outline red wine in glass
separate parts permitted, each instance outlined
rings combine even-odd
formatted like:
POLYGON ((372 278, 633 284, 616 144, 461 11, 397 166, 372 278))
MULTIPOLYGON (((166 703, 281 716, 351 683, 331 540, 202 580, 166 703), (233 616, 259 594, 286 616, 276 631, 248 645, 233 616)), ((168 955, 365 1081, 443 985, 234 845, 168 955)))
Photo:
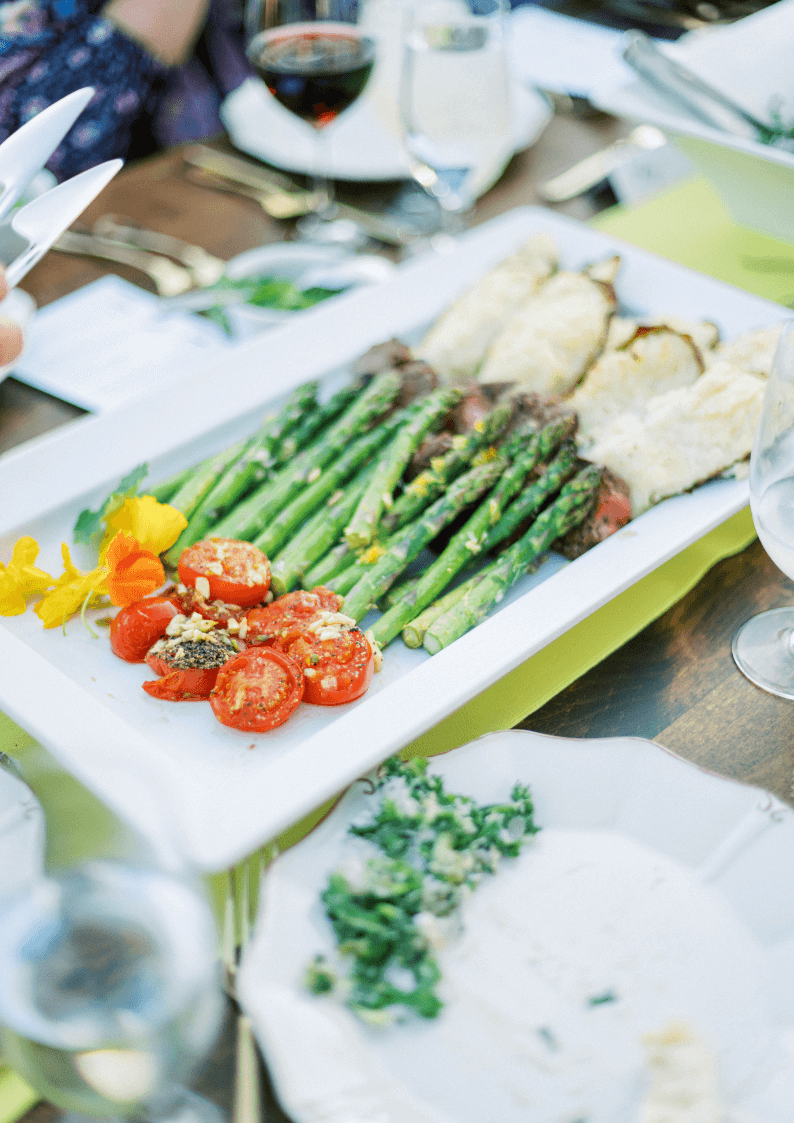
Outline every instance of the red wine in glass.
POLYGON ((249 49, 249 58, 271 93, 285 108, 315 128, 324 128, 353 103, 365 87, 375 60, 375 47, 373 41, 344 26, 316 24, 299 24, 263 33, 255 37, 249 49))

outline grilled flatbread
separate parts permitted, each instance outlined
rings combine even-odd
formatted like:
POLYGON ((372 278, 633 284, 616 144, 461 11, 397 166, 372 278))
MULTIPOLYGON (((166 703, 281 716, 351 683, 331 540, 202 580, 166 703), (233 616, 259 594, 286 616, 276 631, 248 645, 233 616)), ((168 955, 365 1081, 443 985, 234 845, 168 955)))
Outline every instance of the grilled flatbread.
POLYGON ((557 251, 551 235, 541 234, 532 237, 515 253, 465 291, 437 321, 415 351, 416 356, 428 362, 445 379, 454 381, 475 376, 491 343, 506 321, 555 271, 557 264, 557 251))
POLYGON ((718 346, 707 361, 729 361, 735 366, 750 373, 765 377, 769 375, 783 324, 768 328, 763 328, 744 333, 731 341, 718 346))
POLYGON ((664 327, 641 328, 619 349, 605 352, 595 363, 565 404, 577 413, 579 421, 577 440, 581 450, 605 436, 612 421, 621 413, 628 412, 639 416, 643 414, 650 399, 669 390, 692 384, 702 374, 703 364, 700 353, 688 335, 683 335, 664 327))
POLYGON ((611 319, 605 350, 616 349, 627 344, 639 328, 665 326, 681 334, 689 336, 705 359, 719 343, 720 333, 717 325, 708 321, 696 321, 672 314, 655 314, 646 316, 633 317, 617 315, 611 319))
POLYGON ((625 412, 616 418, 598 442, 588 450, 587 459, 605 466, 629 484, 632 513, 635 517, 660 500, 685 491, 723 471, 750 454, 763 396, 765 381, 723 362, 714 364, 690 386, 672 390, 650 400, 642 418, 625 412))
MULTIPOLYGON (((562 395, 573 388, 604 347, 609 323, 616 306, 615 294, 610 281, 595 280, 593 273, 605 274, 605 262, 582 272, 558 272, 513 315, 488 351, 479 376, 482 382, 516 382, 524 389, 548 396, 562 395)), ((620 259, 610 259, 615 275, 620 259)))

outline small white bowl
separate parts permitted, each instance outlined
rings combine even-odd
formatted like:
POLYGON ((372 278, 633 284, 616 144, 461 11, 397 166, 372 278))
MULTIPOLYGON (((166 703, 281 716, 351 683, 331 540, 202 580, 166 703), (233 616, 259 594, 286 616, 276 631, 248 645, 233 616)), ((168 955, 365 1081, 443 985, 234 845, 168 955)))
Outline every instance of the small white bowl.
MULTIPOLYGON (((268 276, 289 280, 307 287, 316 286, 342 289, 360 284, 377 283, 387 280, 396 267, 387 259, 374 254, 354 254, 344 247, 295 242, 265 245, 242 253, 227 263, 226 274, 232 281, 251 276, 268 276)), ((290 318, 294 312, 268 308, 261 308, 242 303, 228 305, 225 311, 236 338, 245 338, 290 318)))
MULTIPOLYGON (((660 127, 712 184, 737 224, 794 244, 794 154, 758 142, 733 137, 690 118, 638 79, 627 84, 596 90, 591 99, 599 108, 618 116, 660 127)), ((794 0, 780 0, 769 7, 725 27, 687 35, 674 44, 662 44, 664 51, 762 120, 769 120, 776 104, 785 122, 794 121, 794 79, 791 72, 794 55, 794 0)))

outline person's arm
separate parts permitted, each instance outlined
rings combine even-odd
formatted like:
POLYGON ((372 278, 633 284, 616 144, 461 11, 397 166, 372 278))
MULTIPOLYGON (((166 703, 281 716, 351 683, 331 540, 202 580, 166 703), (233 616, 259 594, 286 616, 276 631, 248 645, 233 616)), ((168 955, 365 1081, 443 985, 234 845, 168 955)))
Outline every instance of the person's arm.
POLYGON ((180 65, 187 60, 204 23, 208 7, 209 0, 109 0, 102 10, 102 15, 116 25, 119 29, 148 50, 155 58, 169 66, 180 65))

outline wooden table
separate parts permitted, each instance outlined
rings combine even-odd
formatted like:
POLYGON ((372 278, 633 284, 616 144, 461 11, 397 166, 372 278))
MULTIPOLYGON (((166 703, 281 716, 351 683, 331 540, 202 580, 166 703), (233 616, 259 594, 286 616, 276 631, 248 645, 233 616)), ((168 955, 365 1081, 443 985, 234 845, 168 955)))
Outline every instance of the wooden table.
MULTIPOLYGON (((520 724, 522 728, 554 735, 581 737, 630 736, 652 738, 702 767, 763 787, 790 801, 794 753, 794 706, 752 687, 736 670, 731 655, 731 639, 738 625, 756 612, 793 602, 793 584, 778 571, 757 542, 743 552, 716 565, 687 596, 628 643, 520 724)), ((90 221, 105 213, 119 213, 202 246, 225 259, 255 245, 284 238, 284 228, 264 215, 255 203, 195 186, 183 177, 178 149, 125 169, 84 215, 90 221)), ((605 117, 586 119, 558 113, 533 149, 514 158, 501 181, 477 205, 474 221, 482 222, 517 205, 538 203, 537 184, 626 132, 624 125, 605 117)), ((9 379, 0 386, 0 451, 79 416, 82 411, 9 379)), ((50 253, 27 278, 25 286, 42 306, 112 270, 141 284, 141 275, 95 262, 50 253)), ((232 1035, 228 1031, 202 1078, 203 1088, 229 1109, 232 1035)), ((389 188, 343 185, 342 195, 363 205, 382 200, 389 188)), ((555 208, 583 221, 598 210, 598 201, 589 196, 555 208)), ((44 1103, 26 1114, 24 1123, 49 1123, 60 1113, 44 1103)), ((271 1100, 268 1121, 290 1123, 271 1100)))

